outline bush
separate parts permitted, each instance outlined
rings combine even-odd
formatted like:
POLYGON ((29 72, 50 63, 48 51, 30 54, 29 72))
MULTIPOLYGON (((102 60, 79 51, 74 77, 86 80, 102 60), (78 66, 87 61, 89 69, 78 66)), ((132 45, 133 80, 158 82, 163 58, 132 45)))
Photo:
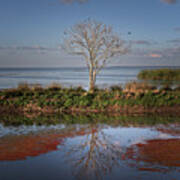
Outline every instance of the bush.
POLYGON ((173 90, 177 91, 180 91, 180 85, 179 85, 173 90))
POLYGON ((172 88, 168 85, 163 85, 160 89, 160 91, 172 91, 172 88))
POLYGON ((76 87, 73 89, 73 90, 78 93, 80 93, 87 92, 80 86, 76 87))
POLYGON ((43 89, 43 87, 39 84, 33 84, 31 87, 32 91, 42 91, 43 89))
POLYGON ((62 86, 60 84, 56 83, 52 83, 51 85, 47 87, 48 90, 57 91, 62 89, 62 86))
POLYGON ((110 90, 113 91, 122 91, 123 90, 121 86, 117 85, 114 85, 110 87, 110 90))
POLYGON ((24 91, 29 90, 30 90, 30 85, 29 87, 28 83, 24 82, 20 83, 19 82, 17 89, 20 90, 24 91))
POLYGON ((128 82, 130 83, 126 83, 124 91, 127 92, 133 92, 131 93, 141 92, 155 90, 156 88, 156 87, 144 82, 128 82))
POLYGON ((158 69, 154 70, 145 70, 141 71, 138 75, 138 78, 144 80, 168 80, 175 81, 180 80, 180 69, 158 69))

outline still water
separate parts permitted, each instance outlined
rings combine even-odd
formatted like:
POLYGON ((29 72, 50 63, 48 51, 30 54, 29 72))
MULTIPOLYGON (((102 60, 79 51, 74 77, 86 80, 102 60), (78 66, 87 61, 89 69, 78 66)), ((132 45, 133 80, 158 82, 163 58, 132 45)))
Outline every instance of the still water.
MULTIPOLYGON (((81 86, 87 89, 88 85, 88 73, 87 68, 0 68, 0 89, 7 88, 12 88, 16 87, 19 83, 26 82, 30 84, 34 84, 36 83, 45 86, 54 82, 56 83, 60 83, 65 86, 81 86)), ((163 68, 161 67, 156 66, 142 67, 144 66, 138 67, 121 67, 117 66, 119 67, 110 67, 103 69, 101 73, 99 74, 97 78, 97 82, 98 86, 103 87, 107 87, 116 84, 124 84, 129 81, 137 80, 137 75, 141 70, 146 69, 154 69, 163 68)), ((162 67, 165 68, 180 68, 178 67, 162 67)))
POLYGON ((19 179, 27 180, 38 179, 48 180, 81 179, 108 179, 147 180, 176 180, 180 179, 180 127, 178 122, 164 124, 160 123, 151 124, 147 123, 143 124, 142 121, 138 122, 138 117, 128 123, 108 123, 87 123, 61 124, 45 126, 39 126, 35 125, 29 126, 20 126, 16 127, 0 125, 0 179, 4 180, 19 179))

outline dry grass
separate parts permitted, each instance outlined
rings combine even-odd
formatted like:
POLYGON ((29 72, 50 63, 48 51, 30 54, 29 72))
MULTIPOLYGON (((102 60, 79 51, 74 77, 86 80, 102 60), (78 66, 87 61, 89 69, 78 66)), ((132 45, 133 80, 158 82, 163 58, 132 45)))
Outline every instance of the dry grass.
POLYGON ((130 93, 138 93, 140 92, 145 93, 151 91, 149 90, 154 90, 157 88, 147 83, 143 82, 134 82, 136 81, 132 82, 126 83, 125 87, 123 91, 123 92, 130 93))

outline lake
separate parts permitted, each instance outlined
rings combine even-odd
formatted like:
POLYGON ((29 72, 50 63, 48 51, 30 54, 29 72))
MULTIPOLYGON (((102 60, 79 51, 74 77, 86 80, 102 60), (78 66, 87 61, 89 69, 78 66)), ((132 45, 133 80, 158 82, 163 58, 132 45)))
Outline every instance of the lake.
MULTIPOLYGON (((16 87, 19 83, 26 82, 30 84, 36 84, 34 83, 40 84, 44 86, 48 85, 54 82, 59 83, 63 85, 68 87, 71 86, 81 86, 85 88, 86 90, 88 87, 88 73, 87 68, 0 68, 0 89, 8 88, 12 88, 16 87)), ((112 85, 122 84, 122 85, 129 81, 132 81, 137 80, 136 76, 141 70, 146 69, 170 68, 180 68, 180 67, 151 66, 131 67, 122 67, 118 66, 116 67, 110 67, 103 69, 103 71, 98 75, 96 84, 101 87, 108 87, 112 85)))
POLYGON ((100 120, 90 117, 82 116, 80 122, 77 121, 80 117, 74 118, 71 116, 66 118, 67 123, 62 123, 64 122, 61 118, 58 120, 59 124, 50 125, 10 126, 0 125, 0 179, 4 180, 19 179, 28 180, 37 179, 50 180, 65 179, 69 180, 78 179, 125 179, 130 180, 135 179, 152 180, 177 180, 180 176, 180 132, 179 119, 174 117, 119 117, 109 119, 104 116, 100 120))

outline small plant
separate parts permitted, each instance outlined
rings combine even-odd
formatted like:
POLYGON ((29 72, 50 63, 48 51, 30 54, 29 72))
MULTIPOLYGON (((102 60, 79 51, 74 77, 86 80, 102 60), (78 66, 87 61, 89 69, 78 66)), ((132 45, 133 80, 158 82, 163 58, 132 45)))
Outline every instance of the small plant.
POLYGON ((62 89, 62 86, 60 84, 56 83, 52 83, 51 85, 47 87, 48 90, 57 91, 62 89))
POLYGON ((160 89, 160 91, 172 91, 172 88, 167 84, 163 85, 160 89))
POLYGON ((177 91, 180 91, 180 85, 179 85, 173 90, 177 91))
POLYGON ((43 90, 43 86, 42 88, 41 84, 33 84, 31 88, 33 92, 34 91, 42 91, 43 90))
POLYGON ((26 90, 30 90, 30 85, 29 87, 28 83, 24 82, 20 83, 19 82, 17 89, 20 90, 25 91, 26 90))
POLYGON ((121 86, 119 85, 114 85, 110 87, 110 90, 113 91, 122 91, 123 90, 121 86))
POLYGON ((77 86, 79 87, 75 87, 73 90, 79 93, 86 92, 81 86, 77 86))

